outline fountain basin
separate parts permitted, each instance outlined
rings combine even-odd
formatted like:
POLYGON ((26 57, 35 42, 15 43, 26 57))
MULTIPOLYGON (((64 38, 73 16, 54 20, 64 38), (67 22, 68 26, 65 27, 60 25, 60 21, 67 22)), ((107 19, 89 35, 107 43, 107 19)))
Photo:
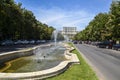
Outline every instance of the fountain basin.
MULTIPOLYGON (((64 54, 67 59, 68 60, 63 61, 58 65, 52 68, 40 71, 31 72, 21 73, 0 73, 0 79, 10 79, 8 80, 13 79, 43 79, 49 77, 54 76, 63 72, 68 68, 71 63, 79 63, 79 60, 75 54, 70 53, 70 51, 74 49, 75 48, 68 47, 64 54)), ((37 48, 36 46, 35 48, 34 48, 27 50, 28 52, 33 50, 37 48)), ((67 47, 66 45, 65 47, 67 47)), ((10 56, 9 58, 11 58, 10 56)))
POLYGON ((33 53, 33 49, 34 50, 38 47, 33 47, 35 48, 31 48, 24 50, 14 51, 0 54, 0 64, 1 64, 8 61, 21 57, 33 55, 32 51, 33 53))

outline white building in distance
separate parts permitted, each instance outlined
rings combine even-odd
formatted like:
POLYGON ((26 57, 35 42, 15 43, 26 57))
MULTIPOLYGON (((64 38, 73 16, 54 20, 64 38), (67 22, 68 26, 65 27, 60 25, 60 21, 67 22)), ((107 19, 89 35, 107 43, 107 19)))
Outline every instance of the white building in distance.
POLYGON ((77 33, 77 28, 75 27, 63 27, 62 33, 63 35, 69 37, 67 38, 72 39, 77 33))

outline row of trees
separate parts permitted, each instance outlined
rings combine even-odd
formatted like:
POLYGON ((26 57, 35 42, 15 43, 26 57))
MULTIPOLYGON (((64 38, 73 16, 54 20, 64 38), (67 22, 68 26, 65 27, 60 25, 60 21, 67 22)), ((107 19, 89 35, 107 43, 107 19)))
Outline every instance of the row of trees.
POLYGON ((94 41, 98 40, 100 41, 113 39, 111 40, 120 40, 120 1, 113 1, 111 5, 111 7, 109 13, 100 13, 94 17, 94 18, 84 30, 75 35, 74 39, 77 40, 90 40, 94 41))
POLYGON ((26 9, 21 7, 22 4, 20 3, 17 4, 13 1, 15 0, 0 0, 0 40, 4 40, 8 39, 15 40, 21 39, 28 40, 35 39, 35 40, 39 39, 43 39, 47 40, 51 38, 51 35, 54 29, 53 27, 49 27, 48 25, 42 23, 37 20, 32 12, 26 9))

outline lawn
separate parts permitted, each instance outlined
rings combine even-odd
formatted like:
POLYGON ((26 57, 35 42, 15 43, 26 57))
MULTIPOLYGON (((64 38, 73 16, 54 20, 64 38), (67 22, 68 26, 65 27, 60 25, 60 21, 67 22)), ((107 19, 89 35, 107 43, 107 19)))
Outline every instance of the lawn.
MULTIPOLYGON (((54 77, 52 77, 45 80, 98 80, 98 79, 95 73, 92 69, 86 62, 82 57, 79 52, 75 49, 75 50, 72 51, 72 53, 77 54, 78 57, 80 61, 80 64, 74 64, 70 66, 72 67, 70 67, 63 73, 54 77)), ((69 44, 70 46, 74 46, 70 43, 69 44)))

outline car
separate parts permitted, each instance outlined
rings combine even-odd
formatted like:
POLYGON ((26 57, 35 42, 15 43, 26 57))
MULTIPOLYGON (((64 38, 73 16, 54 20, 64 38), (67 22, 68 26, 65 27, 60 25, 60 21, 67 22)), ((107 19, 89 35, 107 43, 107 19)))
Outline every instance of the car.
POLYGON ((46 42, 46 40, 42 40, 39 42, 44 43, 46 42))
POLYGON ((82 41, 77 42, 80 44, 82 44, 82 41))
POLYGON ((37 40, 36 42, 37 44, 42 43, 46 43, 46 40, 37 40))
POLYGON ((91 45, 96 46, 97 44, 97 42, 91 42, 91 45))
POLYGON ((120 44, 117 44, 113 45, 112 49, 116 50, 120 50, 120 44))
POLYGON ((22 44, 22 40, 18 40, 14 42, 15 45, 20 44, 22 44))
POLYGON ((96 46, 100 48, 106 48, 111 49, 113 45, 110 41, 102 41, 104 42, 99 42, 96 46))
POLYGON ((71 41, 74 43, 72 44, 77 44, 79 42, 75 41, 71 41))
POLYGON ((36 42, 37 44, 41 42, 42 41, 38 40, 36 42))
POLYGON ((1 43, 2 46, 13 45, 15 43, 11 40, 6 40, 1 43))
POLYGON ((15 42, 13 43, 15 44, 28 44, 30 42, 27 40, 19 40, 15 42))
POLYGON ((30 44, 34 44, 35 42, 35 40, 33 40, 29 41, 30 44))
POLYGON ((22 44, 28 44, 30 42, 28 40, 24 40, 23 39, 22 44))

